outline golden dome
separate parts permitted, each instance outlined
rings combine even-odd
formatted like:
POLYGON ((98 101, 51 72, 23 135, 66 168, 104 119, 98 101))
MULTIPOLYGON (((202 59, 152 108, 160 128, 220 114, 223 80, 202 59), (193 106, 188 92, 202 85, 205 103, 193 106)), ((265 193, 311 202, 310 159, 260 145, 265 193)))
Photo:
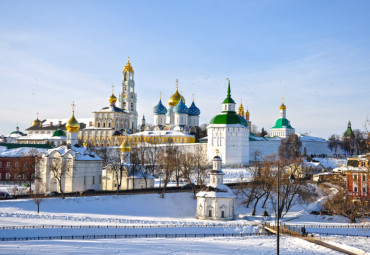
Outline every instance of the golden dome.
POLYGON ((238 114, 242 116, 244 115, 244 108, 242 104, 242 101, 238 109, 238 114))
POLYGON ((72 112, 73 112, 72 116, 68 122, 66 124, 66 128, 68 132, 78 132, 79 128, 80 128, 80 124, 79 123, 76 119, 74 115, 74 106, 75 106, 73 102, 72 107, 72 112))
POLYGON ((76 119, 74 115, 74 112, 71 118, 66 124, 66 128, 68 132, 78 132, 78 131, 80 127, 80 125, 76 119))
POLYGON ((122 143, 120 147, 120 151, 123 152, 130 152, 131 150, 131 148, 127 140, 127 138, 125 138, 122 143))
POLYGON ((129 72, 134 73, 133 68, 130 63, 129 59, 128 57, 128 61, 125 67, 124 68, 123 72, 129 72))
POLYGON ((175 106, 180 102, 181 98, 182 100, 185 105, 185 100, 183 96, 178 92, 178 86, 176 87, 176 91, 170 98, 168 103, 170 107, 175 106))
POLYGON ((37 115, 37 119, 32 122, 32 126, 35 126, 40 124, 41 122, 38 118, 38 112, 37 115))
POLYGON ((246 116, 250 116, 250 114, 248 110, 248 108, 245 114, 246 116))
POLYGON ((116 103, 117 99, 113 93, 112 94, 109 98, 109 101, 112 105, 112 103, 116 103))
POLYGON ((280 107, 280 110, 286 110, 286 106, 284 104, 284 98, 282 98, 282 103, 280 107))

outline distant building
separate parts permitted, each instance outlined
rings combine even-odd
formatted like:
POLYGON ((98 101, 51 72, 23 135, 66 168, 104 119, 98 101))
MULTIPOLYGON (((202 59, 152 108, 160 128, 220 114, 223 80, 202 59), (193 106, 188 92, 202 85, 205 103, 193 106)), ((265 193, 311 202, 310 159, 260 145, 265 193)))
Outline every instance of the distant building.
POLYGON ((74 109, 72 116, 65 126, 67 130, 66 138, 67 145, 62 146, 39 153, 40 160, 37 165, 36 169, 36 173, 40 178, 35 181, 36 190, 47 192, 61 192, 61 190, 66 193, 73 192, 81 192, 88 189, 101 190, 102 181, 102 159, 97 155, 86 148, 78 145, 78 133, 80 126, 74 115, 74 109))
POLYGON ((145 166, 132 166, 130 159, 131 147, 126 138, 120 146, 120 158, 121 162, 118 164, 110 164, 106 166, 103 170, 102 181, 102 190, 114 191, 118 189, 116 188, 120 185, 119 190, 128 190, 137 189, 154 188, 154 178, 152 175, 148 174, 143 171, 145 166))
POLYGON ((231 220, 235 219, 235 199, 236 197, 232 191, 229 187, 223 184, 223 176, 224 174, 221 168, 222 164, 222 160, 220 156, 216 155, 213 159, 213 168, 210 172, 209 176, 210 182, 206 187, 196 194, 197 200, 197 205, 196 218, 203 220, 231 220))
POLYGON ((345 170, 346 180, 347 195, 351 197, 362 198, 370 198, 370 166, 369 159, 370 155, 361 155, 356 158, 348 158, 348 165, 345 170))

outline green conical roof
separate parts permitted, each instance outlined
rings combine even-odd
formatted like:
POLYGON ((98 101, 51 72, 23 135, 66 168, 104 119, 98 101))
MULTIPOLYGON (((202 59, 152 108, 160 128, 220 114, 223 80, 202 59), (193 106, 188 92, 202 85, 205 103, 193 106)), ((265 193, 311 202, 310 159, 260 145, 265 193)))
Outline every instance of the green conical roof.
POLYGON ((235 102, 231 97, 230 81, 229 79, 228 84, 227 97, 223 102, 223 104, 231 104, 231 103, 235 104, 235 102))
POLYGON ((346 131, 344 133, 344 137, 350 137, 354 134, 353 133, 351 126, 351 122, 349 120, 348 125, 346 131))

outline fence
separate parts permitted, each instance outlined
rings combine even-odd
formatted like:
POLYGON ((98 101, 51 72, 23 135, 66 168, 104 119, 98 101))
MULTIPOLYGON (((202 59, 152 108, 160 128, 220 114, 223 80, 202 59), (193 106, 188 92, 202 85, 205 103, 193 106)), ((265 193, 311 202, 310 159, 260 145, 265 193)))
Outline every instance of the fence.
MULTIPOLYGON (((335 225, 331 226, 323 225, 299 225, 281 224, 280 227, 280 233, 282 234, 295 235, 299 234, 300 236, 304 231, 304 235, 311 235, 315 234, 324 235, 330 236, 328 235, 350 236, 355 236, 370 237, 369 235, 350 233, 329 233, 321 232, 307 231, 307 228, 333 229, 353 229, 355 228, 370 229, 369 225, 358 224, 350 225, 335 225)), ((266 223, 265 226, 269 227, 275 230, 276 230, 276 224, 266 223)))
POLYGON ((19 229, 58 229, 63 228, 61 229, 86 228, 103 228, 113 229, 136 228, 175 228, 198 227, 204 227, 208 228, 217 227, 241 227, 250 226, 250 224, 210 224, 206 225, 202 224, 184 225, 175 225, 170 225, 117 225, 81 225, 77 226, 71 225, 52 225, 30 226, 4 226, 0 227, 0 230, 19 229))
POLYGON ((273 234, 267 233, 237 233, 239 234, 233 233, 219 233, 217 234, 142 234, 120 235, 88 235, 66 236, 32 237, 22 237, 4 238, 4 237, 0 239, 2 241, 16 241, 39 240, 72 240, 77 239, 81 240, 98 239, 116 239, 139 238, 180 238, 203 237, 236 237, 259 236, 269 236, 273 234))

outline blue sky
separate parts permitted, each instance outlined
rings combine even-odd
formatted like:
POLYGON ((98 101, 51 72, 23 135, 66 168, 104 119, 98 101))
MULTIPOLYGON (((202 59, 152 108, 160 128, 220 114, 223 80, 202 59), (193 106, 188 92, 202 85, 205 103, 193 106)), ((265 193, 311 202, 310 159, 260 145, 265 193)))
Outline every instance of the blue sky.
POLYGON ((370 71, 370 25, 370 1, 232 1, 159 1, 0 1, 0 134, 7 134, 14 130, 18 122, 21 130, 27 129, 40 111, 40 118, 70 118, 72 100, 76 103, 76 117, 92 117, 92 112, 107 105, 113 83, 117 94, 120 89, 123 68, 129 55, 134 69, 140 119, 144 113, 148 122, 153 123, 152 109, 157 102, 161 91, 164 102, 174 93, 176 77, 188 105, 194 92, 196 105, 201 109, 201 123, 206 123, 221 110, 220 104, 226 95, 226 76, 231 78, 232 96, 239 106, 241 98, 250 111, 252 123, 261 128, 270 129, 278 117, 282 96, 287 106, 287 116, 296 131, 326 138, 331 134, 345 132, 347 121, 351 120, 353 128, 363 129, 365 121, 369 113, 370 71))

